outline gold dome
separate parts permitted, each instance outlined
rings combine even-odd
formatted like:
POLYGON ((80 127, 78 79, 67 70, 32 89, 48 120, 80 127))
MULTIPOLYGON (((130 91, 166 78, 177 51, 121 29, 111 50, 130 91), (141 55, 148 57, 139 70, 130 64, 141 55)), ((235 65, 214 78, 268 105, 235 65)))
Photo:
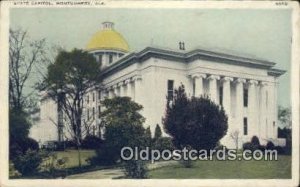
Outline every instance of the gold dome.
POLYGON ((106 50, 115 50, 124 52, 128 52, 129 51, 129 47, 127 43, 120 33, 119 33, 113 29, 113 23, 109 22, 104 22, 103 25, 103 30, 96 32, 92 37, 88 43, 86 48, 88 51, 105 49, 106 50))

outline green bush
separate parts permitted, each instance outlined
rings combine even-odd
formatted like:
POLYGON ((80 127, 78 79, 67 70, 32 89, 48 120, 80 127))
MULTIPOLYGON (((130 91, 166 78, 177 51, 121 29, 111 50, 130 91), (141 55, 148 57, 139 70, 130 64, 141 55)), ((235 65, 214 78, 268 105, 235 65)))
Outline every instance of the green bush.
POLYGON ((145 161, 137 160, 132 160, 124 162, 125 175, 129 178, 142 179, 147 178, 148 170, 147 166, 145 161))
POLYGON ((82 148, 85 149, 97 149, 101 148, 101 147, 103 144, 103 140, 100 138, 96 136, 90 135, 88 136, 86 136, 82 142, 82 148))
POLYGON ((152 149, 161 150, 159 151, 168 150, 173 150, 174 148, 172 141, 173 140, 169 137, 159 137, 161 138, 154 139, 153 145, 152 149))
POLYGON ((36 173, 38 170, 39 165, 42 163, 43 159, 42 160, 42 156, 38 151, 30 150, 30 149, 23 155, 18 156, 15 160, 14 158, 13 162, 15 167, 22 175, 30 175, 36 173))
POLYGON ((266 145, 266 150, 274 150, 275 146, 273 142, 269 141, 268 141, 266 145))
POLYGON ((260 142, 258 137, 257 136, 253 136, 251 139, 251 143, 255 146, 260 146, 260 142))

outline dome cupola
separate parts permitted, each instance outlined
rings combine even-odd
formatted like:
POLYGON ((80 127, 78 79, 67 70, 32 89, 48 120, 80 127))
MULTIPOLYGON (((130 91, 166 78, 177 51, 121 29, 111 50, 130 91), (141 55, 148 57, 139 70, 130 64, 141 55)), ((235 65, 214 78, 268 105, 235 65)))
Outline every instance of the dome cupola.
POLYGON ((103 22, 102 25, 102 30, 99 31, 94 34, 91 38, 86 47, 87 52, 88 51, 103 50, 109 50, 113 51, 126 53, 129 51, 129 47, 126 41, 121 34, 114 30, 114 23, 110 22, 103 22))

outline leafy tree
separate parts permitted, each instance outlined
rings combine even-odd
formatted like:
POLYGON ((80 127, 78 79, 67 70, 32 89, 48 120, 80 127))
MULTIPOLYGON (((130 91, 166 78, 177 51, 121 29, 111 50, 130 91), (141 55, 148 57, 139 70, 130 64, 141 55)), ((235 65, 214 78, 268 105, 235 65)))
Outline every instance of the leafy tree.
POLYGON ((147 128, 146 127, 145 134, 145 146, 151 147, 152 145, 152 140, 150 126, 147 128))
POLYGON ((104 136, 105 138, 106 144, 110 149, 115 151, 112 156, 111 154, 113 160, 116 161, 120 158, 120 151, 123 147, 127 146, 132 147, 145 145, 145 130, 143 124, 145 120, 143 116, 139 112, 142 108, 142 106, 134 102, 128 97, 116 97, 112 99, 104 99, 103 104, 106 109, 107 110, 103 111, 101 119, 104 121, 105 127, 105 132, 104 136))
POLYGON ((183 84, 177 89, 175 90, 175 94, 174 99, 171 103, 167 103, 166 114, 163 121, 165 132, 169 134, 173 139, 174 146, 181 149, 184 147, 190 147, 197 150, 204 149, 208 150, 214 148, 222 137, 226 134, 228 126, 227 121, 227 117, 222 107, 219 106, 210 100, 209 98, 203 97, 198 98, 194 97, 190 99, 186 96, 183 84))
POLYGON ((47 95, 52 99, 57 102, 64 114, 68 119, 65 124, 66 128, 70 130, 69 132, 76 143, 78 150, 78 157, 79 165, 81 168, 80 149, 82 141, 83 133, 85 125, 83 122, 83 101, 86 94, 92 89, 97 87, 101 81, 100 67, 96 60, 92 55, 87 52, 75 49, 70 52, 64 51, 65 50, 60 51, 56 58, 54 63, 49 65, 47 74, 43 82, 40 87, 41 90, 47 91, 47 95))
POLYGON ((287 107, 286 108, 281 106, 279 106, 278 109, 278 119, 281 124, 282 127, 291 128, 292 128, 291 113, 291 109, 287 107))
POLYGON ((155 140, 162 137, 162 132, 160 127, 157 123, 155 130, 154 138, 155 140))

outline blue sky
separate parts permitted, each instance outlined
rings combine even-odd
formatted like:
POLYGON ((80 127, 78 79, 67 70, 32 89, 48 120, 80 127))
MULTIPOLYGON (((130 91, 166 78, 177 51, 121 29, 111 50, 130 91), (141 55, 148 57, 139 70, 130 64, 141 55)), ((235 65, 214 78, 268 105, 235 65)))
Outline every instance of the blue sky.
POLYGON ((115 23, 115 29, 122 34, 129 44, 131 51, 140 50, 150 45, 154 45, 174 49, 178 49, 178 41, 184 41, 187 50, 191 50, 197 48, 202 48, 216 51, 220 51, 272 61, 276 63, 276 67, 288 71, 279 79, 278 100, 279 105, 290 106, 290 89, 291 39, 292 34, 291 23, 291 11, 287 9, 270 9, 266 10, 262 9, 216 9, 113 9, 103 8, 99 9, 91 8, 25 8, 15 8, 10 10, 10 23, 12 28, 20 27, 28 31, 29 35, 35 39, 46 38, 49 45, 60 45, 67 49, 78 48, 84 48, 92 35, 101 28, 102 21, 111 21, 115 23))

